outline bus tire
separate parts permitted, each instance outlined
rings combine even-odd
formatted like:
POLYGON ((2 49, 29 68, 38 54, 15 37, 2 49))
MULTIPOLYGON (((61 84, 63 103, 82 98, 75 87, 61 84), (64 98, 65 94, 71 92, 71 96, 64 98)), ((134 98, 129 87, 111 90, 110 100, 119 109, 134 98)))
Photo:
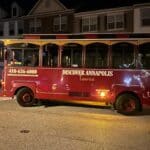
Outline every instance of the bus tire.
POLYGON ((21 88, 23 89, 20 89, 17 93, 16 97, 17 101, 18 102, 20 106, 26 107, 30 107, 34 105, 36 101, 34 98, 34 94, 33 93, 30 89, 26 88, 21 88))
POLYGON ((140 104, 139 99, 135 96, 131 94, 127 93, 121 95, 117 98, 116 103, 116 105, 115 105, 117 112, 125 115, 133 115, 139 111, 140 109, 140 104))

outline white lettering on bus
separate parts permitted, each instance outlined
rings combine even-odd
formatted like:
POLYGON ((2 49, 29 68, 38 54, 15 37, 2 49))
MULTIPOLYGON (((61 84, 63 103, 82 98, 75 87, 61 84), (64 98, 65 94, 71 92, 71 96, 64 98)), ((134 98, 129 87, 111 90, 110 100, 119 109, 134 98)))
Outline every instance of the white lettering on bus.
POLYGON ((113 71, 101 70, 103 71, 93 70, 73 70, 65 69, 63 70, 62 71, 62 75, 72 75, 87 76, 105 76, 109 77, 113 76, 113 71))
POLYGON ((88 70, 90 71, 86 71, 86 75, 89 76, 113 76, 113 71, 94 71, 88 70))
POLYGON ((37 74, 37 70, 35 69, 26 69, 28 70, 20 68, 18 69, 14 68, 10 68, 8 71, 9 74, 29 74, 33 75, 37 74))
POLYGON ((85 74, 84 70, 62 70, 62 75, 79 75, 80 76, 85 75, 85 74))

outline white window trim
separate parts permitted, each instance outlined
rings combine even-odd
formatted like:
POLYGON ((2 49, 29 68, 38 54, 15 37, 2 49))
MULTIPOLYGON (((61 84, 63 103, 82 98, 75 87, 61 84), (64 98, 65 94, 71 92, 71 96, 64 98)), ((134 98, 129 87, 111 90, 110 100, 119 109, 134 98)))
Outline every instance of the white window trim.
POLYGON ((33 28, 34 31, 32 32, 35 32, 35 18, 33 21, 32 19, 29 23, 29 30, 31 33, 33 28))
POLYGON ((83 34, 85 32, 97 32, 98 28, 97 30, 98 26, 98 22, 97 18, 99 17, 95 16, 84 16, 86 17, 82 17, 82 30, 83 34), (91 17, 92 18, 96 19, 96 24, 95 22, 96 28, 97 29, 92 31, 91 29, 91 25, 93 25, 91 21, 91 17), (88 26, 88 31, 84 31, 83 27, 84 28, 83 20, 85 19, 88 19, 88 24, 85 25, 88 26))
POLYGON ((58 28, 58 31, 61 31, 61 15, 60 15, 56 17, 54 17, 54 19, 58 19, 58 23, 54 21, 53 26, 58 26, 59 30, 58 28))
POLYGON ((42 21, 40 19, 36 19, 38 20, 34 20, 36 21, 35 26, 35 28, 38 28, 42 26, 42 21))
POLYGON ((60 32, 64 30, 62 30, 62 26, 63 24, 67 25, 67 16, 60 15, 56 17, 53 17, 55 18, 53 19, 58 18, 59 22, 57 23, 56 24, 54 21, 53 26, 58 26, 59 28, 58 32, 59 31, 60 32), (64 17, 66 18, 66 22, 64 23, 62 20, 63 16, 64 17))
POLYGON ((140 15, 141 27, 149 27, 150 25, 143 25, 143 19, 148 19, 146 18, 150 19, 150 17, 146 17, 144 16, 143 18, 142 11, 145 9, 150 9, 150 7, 144 7, 146 8, 141 8, 140 13, 140 15))
POLYGON ((111 14, 107 14, 107 31, 118 31, 126 29, 125 28, 124 15, 124 13, 115 13, 111 14), (116 25, 117 21, 116 20, 116 16, 118 15, 122 15, 123 17, 122 22, 123 20, 123 27, 121 28, 117 28, 116 25), (109 22, 108 24, 108 18, 109 16, 113 16, 115 19, 114 23, 115 27, 113 29, 109 29, 108 26, 109 22))

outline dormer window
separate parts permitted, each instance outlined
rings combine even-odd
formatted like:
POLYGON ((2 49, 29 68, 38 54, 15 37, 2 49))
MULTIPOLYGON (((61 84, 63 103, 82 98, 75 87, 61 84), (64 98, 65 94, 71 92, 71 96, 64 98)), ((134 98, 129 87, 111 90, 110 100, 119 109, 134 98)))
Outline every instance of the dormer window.
POLYGON ((17 9, 18 8, 14 7, 12 9, 12 15, 13 17, 17 16, 17 9))
POLYGON ((15 3, 13 3, 11 9, 12 18, 13 17, 17 17, 19 12, 18 11, 18 5, 15 3))

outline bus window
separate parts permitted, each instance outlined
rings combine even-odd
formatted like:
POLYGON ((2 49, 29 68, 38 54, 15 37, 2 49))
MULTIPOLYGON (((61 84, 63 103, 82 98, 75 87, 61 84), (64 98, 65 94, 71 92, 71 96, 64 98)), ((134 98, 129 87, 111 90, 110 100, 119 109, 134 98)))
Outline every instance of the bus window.
POLYGON ((39 65, 39 50, 37 49, 24 49, 24 66, 29 66, 34 67, 39 65))
POLYGON ((129 68, 132 63, 133 63, 134 57, 134 45, 127 43, 118 43, 120 44, 116 44, 112 46, 112 67, 115 68, 129 68))
POLYGON ((139 46, 139 52, 142 56, 141 60, 142 62, 143 68, 146 69, 150 69, 150 43, 145 43, 147 44, 143 44, 139 46))
POLYGON ((39 62, 38 57, 39 59, 39 50, 38 46, 32 44, 22 43, 18 43, 20 44, 15 44, 9 45, 7 50, 8 56, 8 66, 38 66, 39 62))
POLYGON ((63 47, 62 56, 62 67, 81 67, 82 65, 82 46, 77 44, 68 44, 63 47))
POLYGON ((91 44, 86 47, 86 61, 85 63, 86 67, 91 68, 107 68, 108 64, 107 63, 108 50, 108 46, 104 44, 96 43, 92 44, 91 44))
MULTIPOLYGON (((2 72, 4 65, 4 46, 2 42, 0 40, 0 79, 2 79, 2 72)), ((0 85, 1 85, 1 84, 0 83, 0 85)))
POLYGON ((57 67, 58 65, 58 46, 53 44, 47 44, 49 45, 45 45, 43 51, 43 66, 48 67, 57 67))
POLYGON ((135 57, 133 61, 130 65, 129 67, 132 68, 141 68, 139 69, 143 68, 142 57, 144 56, 140 53, 138 53, 136 57, 135 57))
POLYGON ((18 65, 16 66, 22 65, 22 50, 21 49, 9 48, 7 50, 7 61, 9 66, 15 66, 18 65))
POLYGON ((0 42, 0 68, 3 68, 4 63, 3 65, 4 59, 4 46, 2 42, 0 42))

